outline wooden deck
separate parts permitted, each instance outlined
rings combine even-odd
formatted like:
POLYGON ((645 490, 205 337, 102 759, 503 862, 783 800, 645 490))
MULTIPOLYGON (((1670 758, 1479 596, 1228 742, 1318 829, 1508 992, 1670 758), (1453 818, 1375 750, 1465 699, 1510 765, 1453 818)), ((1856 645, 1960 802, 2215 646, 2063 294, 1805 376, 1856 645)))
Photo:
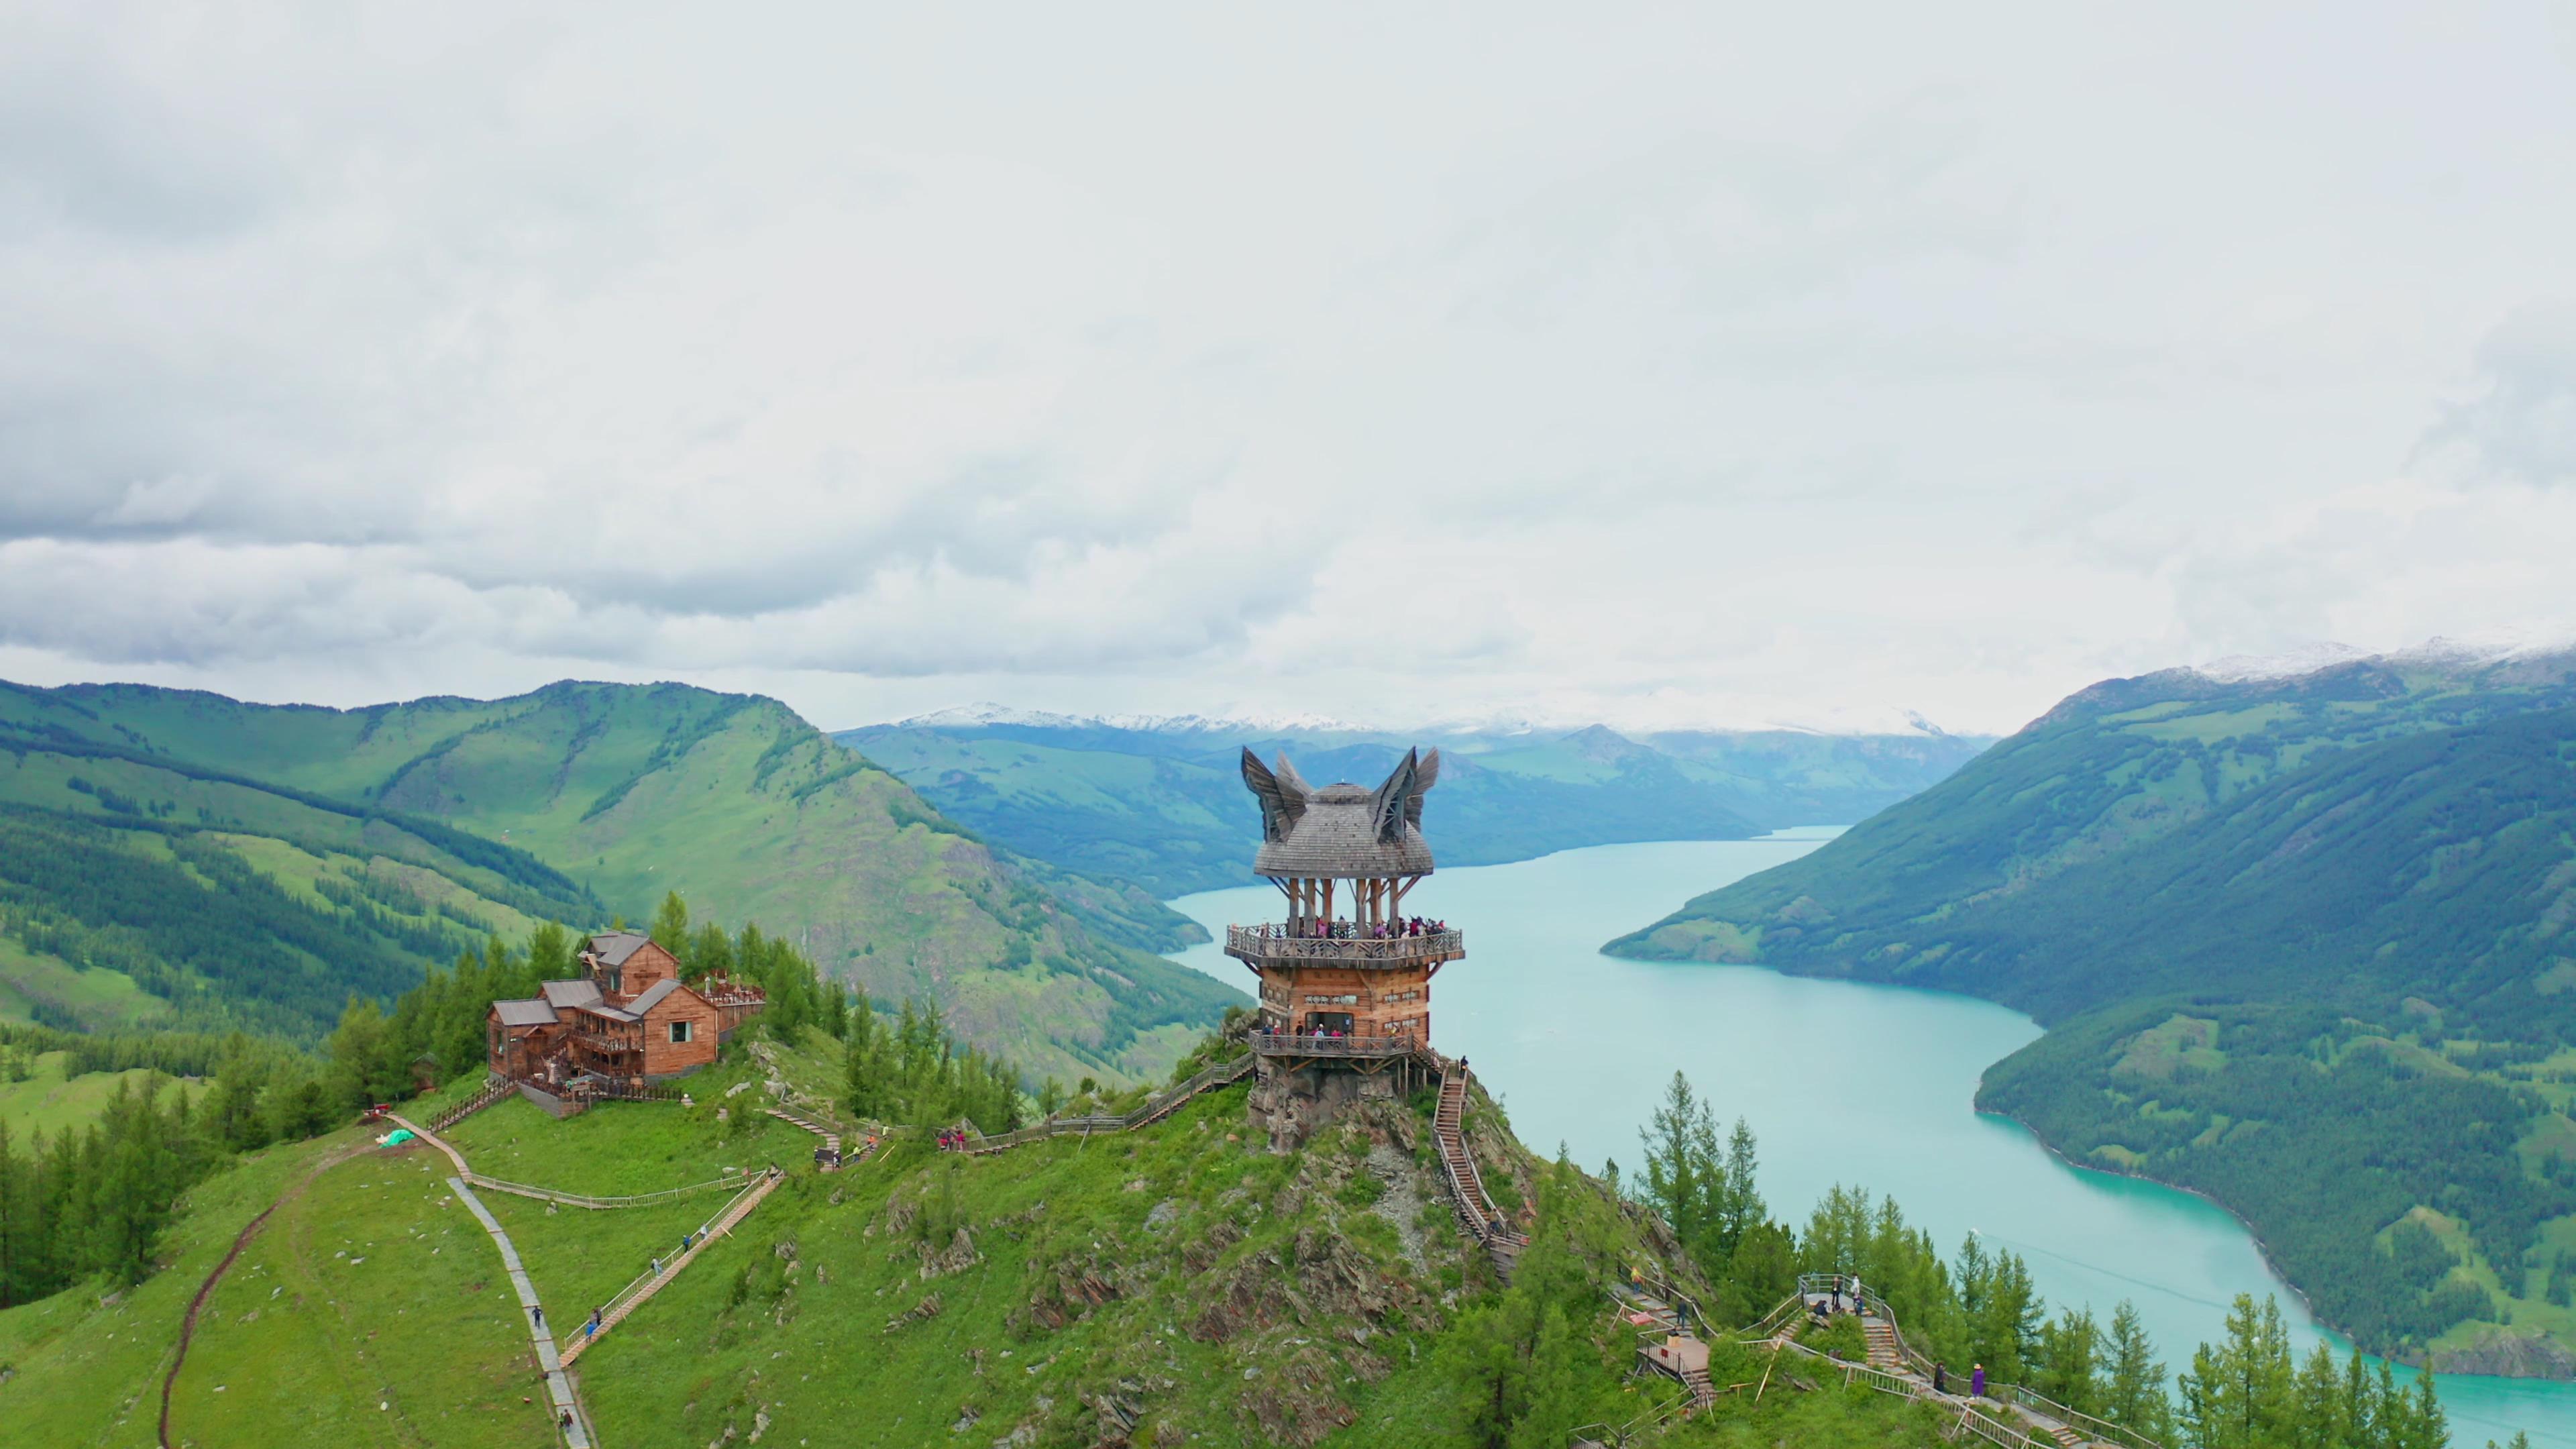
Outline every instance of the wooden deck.
POLYGON ((1280 927, 1228 926, 1224 951, 1258 971, 1263 965, 1302 965, 1389 969, 1434 966, 1464 957, 1463 932, 1453 929, 1414 936, 1360 937, 1308 937, 1283 934, 1280 927))

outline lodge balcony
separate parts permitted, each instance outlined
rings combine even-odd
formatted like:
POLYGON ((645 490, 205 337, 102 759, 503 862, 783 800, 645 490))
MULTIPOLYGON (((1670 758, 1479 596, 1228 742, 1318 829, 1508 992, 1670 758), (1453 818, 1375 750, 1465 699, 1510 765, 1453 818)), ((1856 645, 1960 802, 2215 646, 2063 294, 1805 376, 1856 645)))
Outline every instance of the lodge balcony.
POLYGON ((567 1039, 598 1055, 609 1056, 642 1053, 644 1043, 637 1038, 576 1031, 567 1033, 567 1039))
POLYGON ((1310 965, 1365 969, 1386 969, 1433 966, 1463 957, 1463 932, 1453 929, 1410 935, 1370 936, 1356 933, 1368 929, 1345 922, 1335 928, 1352 934, 1321 937, 1293 934, 1283 925, 1227 926, 1224 951, 1257 971, 1268 965, 1310 965))

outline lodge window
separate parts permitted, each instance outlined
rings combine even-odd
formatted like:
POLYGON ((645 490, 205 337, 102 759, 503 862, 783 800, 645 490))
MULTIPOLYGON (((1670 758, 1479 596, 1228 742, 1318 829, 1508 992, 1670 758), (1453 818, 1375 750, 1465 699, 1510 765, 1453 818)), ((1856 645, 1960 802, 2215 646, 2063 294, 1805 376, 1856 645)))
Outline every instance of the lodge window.
POLYGON ((691 1041, 692 1022, 685 1020, 678 1020, 669 1023, 669 1039, 672 1044, 685 1044, 691 1041))

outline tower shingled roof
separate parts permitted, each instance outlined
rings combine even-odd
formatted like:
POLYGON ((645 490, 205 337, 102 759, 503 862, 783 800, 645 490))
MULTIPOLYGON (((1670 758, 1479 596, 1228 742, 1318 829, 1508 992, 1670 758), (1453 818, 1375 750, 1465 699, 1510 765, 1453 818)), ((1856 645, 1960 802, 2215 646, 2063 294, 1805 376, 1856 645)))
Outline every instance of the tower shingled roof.
POLYGON ((1434 857, 1419 828, 1423 795, 1437 782, 1439 753, 1410 751, 1376 790, 1348 783, 1309 788, 1282 753, 1274 771, 1246 748, 1241 765, 1246 784, 1262 802, 1265 839, 1255 857, 1254 872, 1274 878, 1377 878, 1431 874, 1434 857))

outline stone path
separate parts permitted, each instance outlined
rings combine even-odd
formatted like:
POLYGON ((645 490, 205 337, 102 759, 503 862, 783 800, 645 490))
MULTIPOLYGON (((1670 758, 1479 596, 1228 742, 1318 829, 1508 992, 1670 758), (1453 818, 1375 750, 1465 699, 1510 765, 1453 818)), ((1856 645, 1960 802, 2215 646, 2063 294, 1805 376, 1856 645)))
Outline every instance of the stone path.
POLYGON ((586 1414, 578 1403, 557 1351, 550 1326, 542 1317, 542 1305, 508 1235, 464 1179, 470 1170, 461 1154, 447 1142, 400 1117, 389 1113, 387 1118, 445 1154, 458 1171, 447 1179, 448 1186, 483 1226, 496 1245, 515 1290, 520 1310, 527 1321, 537 1358, 547 1380, 551 1404, 550 1416, 557 1422, 570 1449, 594 1449, 586 1414))

